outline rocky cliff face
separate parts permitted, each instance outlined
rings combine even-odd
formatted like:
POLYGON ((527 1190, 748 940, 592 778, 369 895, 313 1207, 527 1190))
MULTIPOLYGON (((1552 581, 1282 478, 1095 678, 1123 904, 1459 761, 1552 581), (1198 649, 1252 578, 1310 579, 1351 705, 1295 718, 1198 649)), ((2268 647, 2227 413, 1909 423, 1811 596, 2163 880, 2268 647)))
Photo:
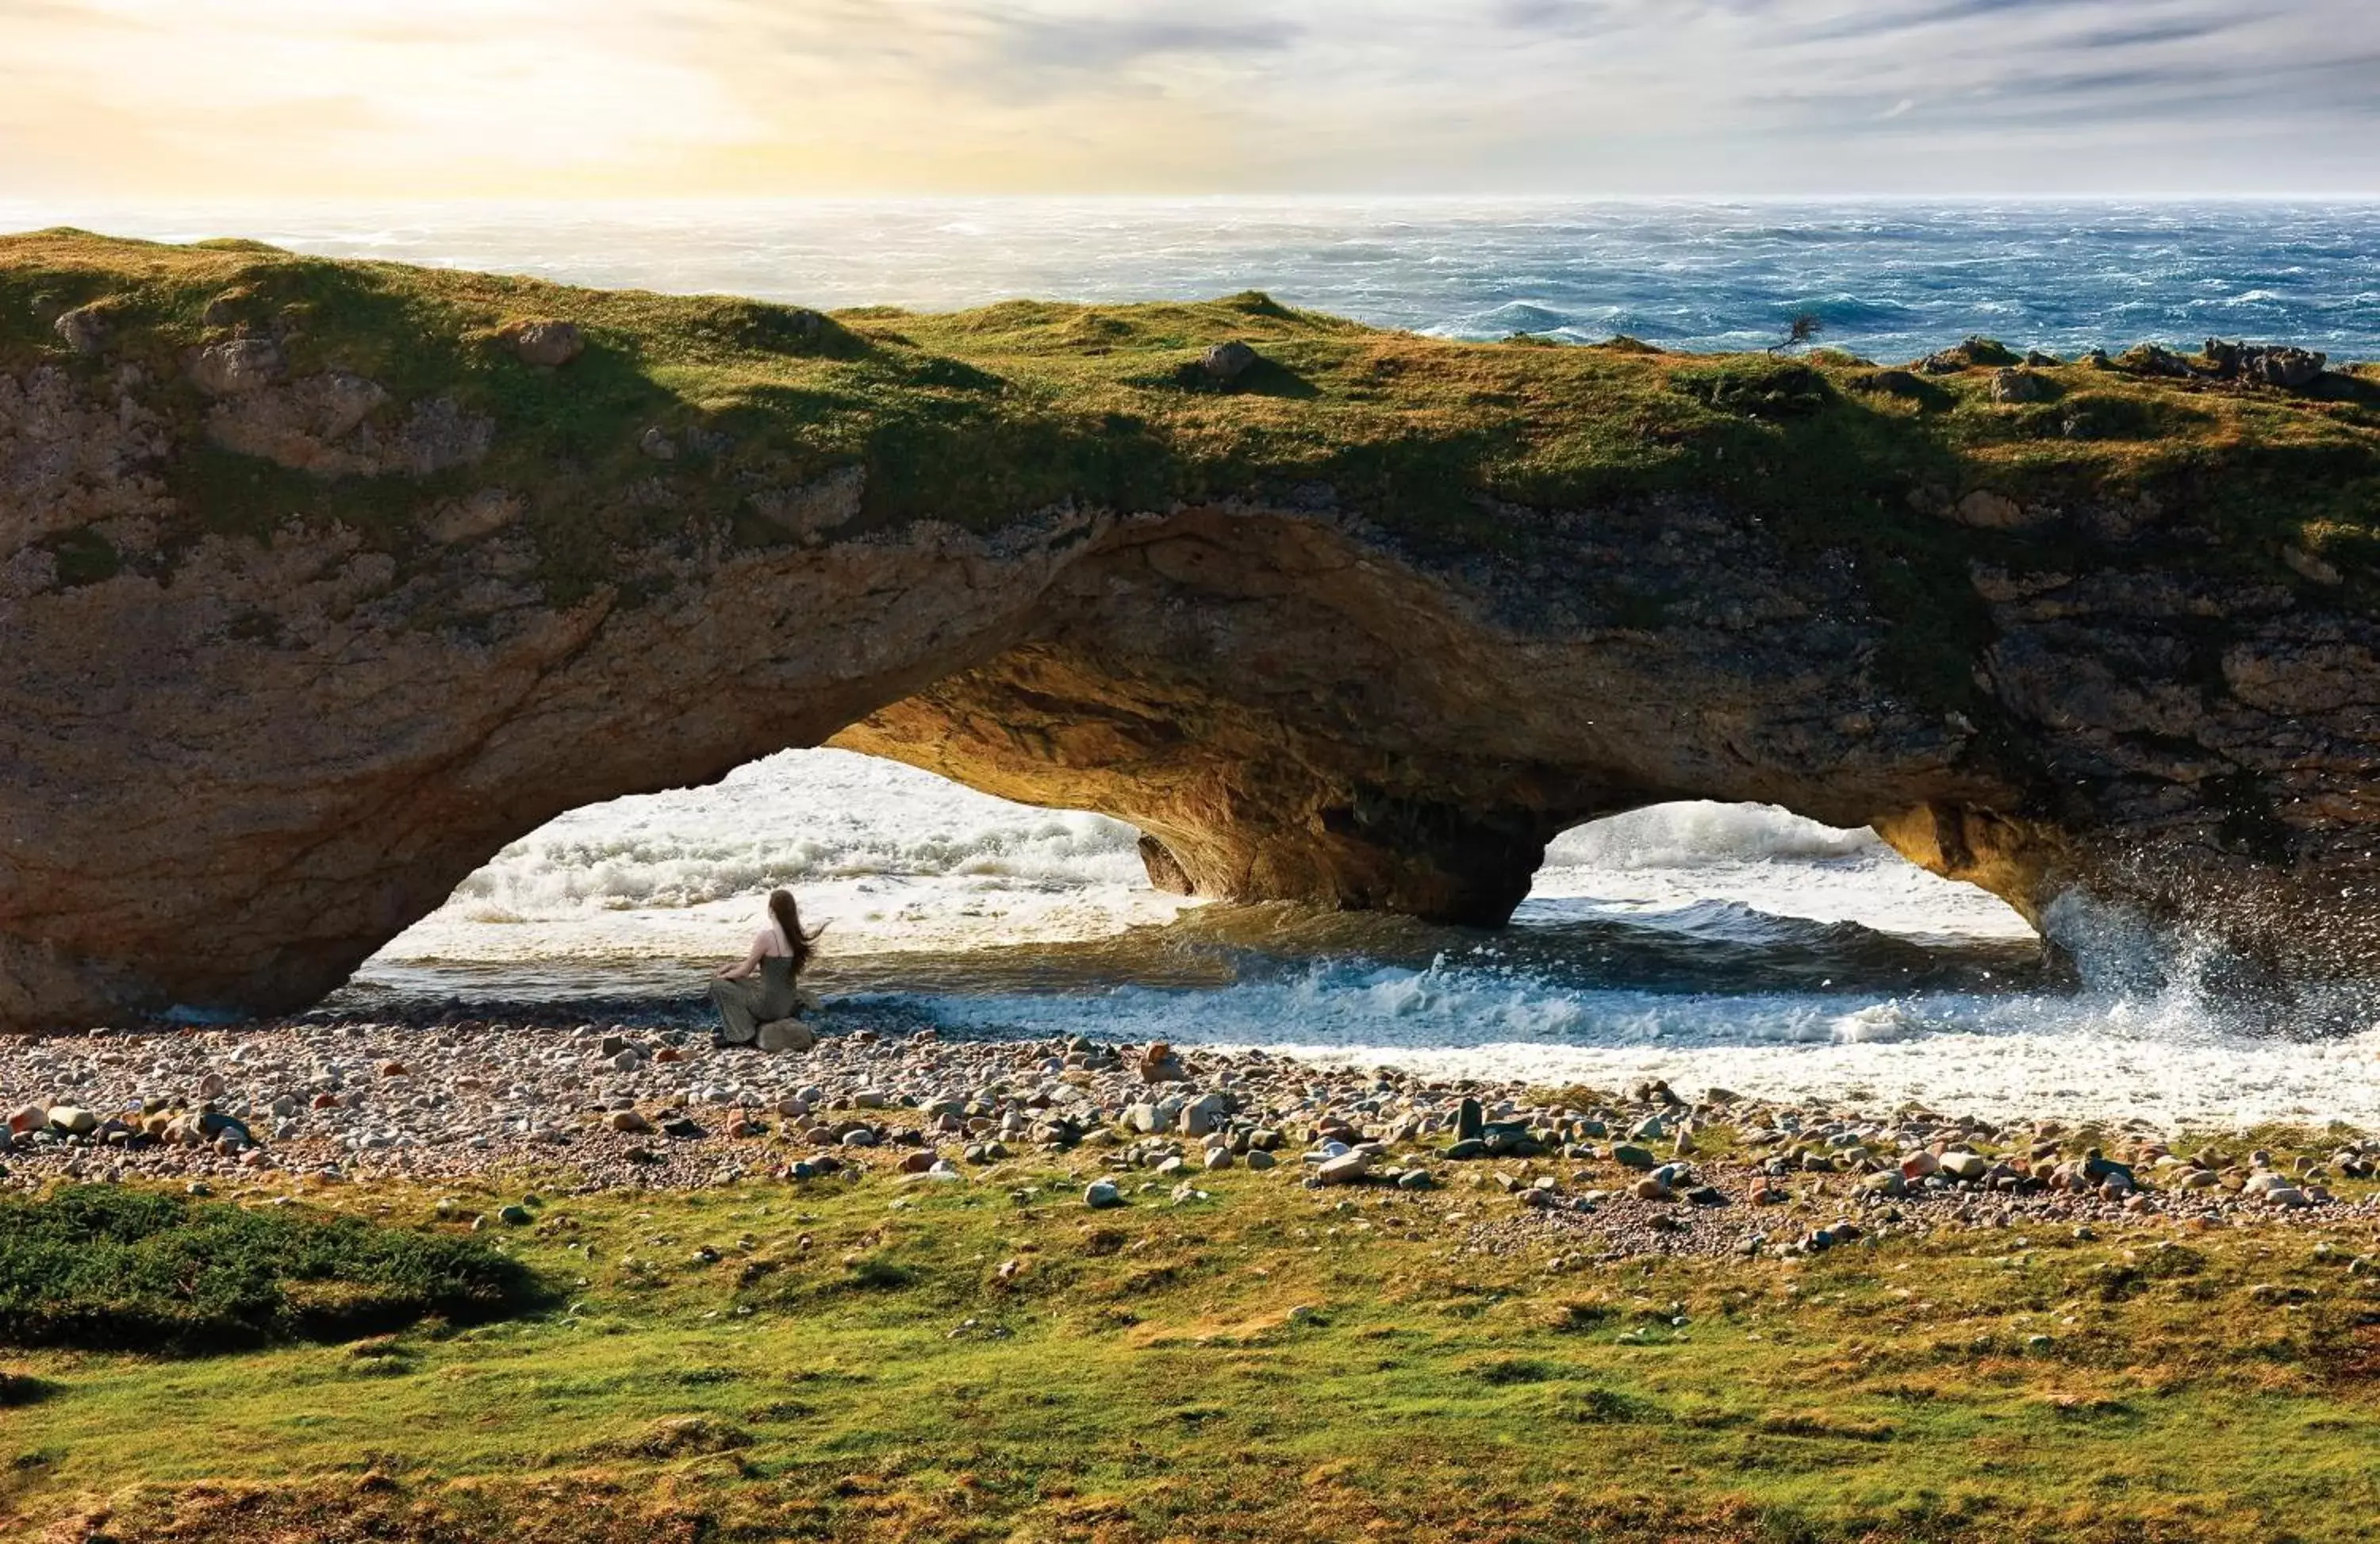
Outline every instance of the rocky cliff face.
POLYGON ((1864 395, 1857 369, 1435 343, 1287 313, 1263 300, 1105 312, 1041 306, 935 319, 594 295, 501 281, 50 235, 0 245, 0 1025, 76 1025, 178 1003, 275 1011, 311 1002, 507 841, 577 805, 710 778, 779 748, 830 742, 906 760, 1012 798, 1108 811, 1144 829, 1153 877, 1202 893, 1500 922, 1560 829, 1663 798, 1756 799, 1881 832, 1913 860, 2002 894, 2031 917, 2071 887, 2218 931, 2273 974, 2379 975, 2371 784, 2380 723, 2370 560, 2380 426, 2367 386, 2334 374, 2306 392, 2059 369, 2012 407, 1989 372, 1864 395), (1224 383, 1198 361, 1228 334, 1261 356, 1224 383))

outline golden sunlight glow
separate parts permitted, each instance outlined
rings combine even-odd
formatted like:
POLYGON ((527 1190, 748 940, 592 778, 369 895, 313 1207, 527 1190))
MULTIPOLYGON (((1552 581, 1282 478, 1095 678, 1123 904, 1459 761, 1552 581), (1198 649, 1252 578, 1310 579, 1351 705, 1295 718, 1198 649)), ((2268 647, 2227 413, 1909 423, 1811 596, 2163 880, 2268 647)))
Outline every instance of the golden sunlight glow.
POLYGON ((2340 68, 2335 37, 2367 16, 2369 0, 2298 0, 2244 10, 2233 0, 2038 0, 1991 7, 1936 0, 0 0, 0 196, 253 198, 778 196, 882 192, 1375 190, 1782 191, 1825 186, 1940 192, 1946 186, 2206 185, 2234 167, 2263 180, 2281 146, 2306 187, 2369 182, 2371 93, 2340 68), (2200 89, 2209 71, 2246 67, 2269 83, 2235 112, 2200 89))
POLYGON ((30 94, 12 94, 0 124, 22 136, 37 124, 42 152, 76 175, 152 189, 200 184, 212 194, 383 193, 424 178, 455 192, 526 190, 551 177, 560 192, 633 180, 753 136, 760 128, 700 69, 660 48, 619 7, 560 0, 81 0, 4 17, 30 94))
POLYGON ((1068 37, 939 0, 690 0, 674 6, 586 0, 0 0, 0 146, 11 150, 7 191, 196 192, 211 197, 440 195, 672 195, 1101 186, 1128 162, 1135 183, 1194 183, 1231 154, 1232 116, 1200 105, 1207 85, 1229 97, 1224 62, 1201 58, 1199 30, 1116 44, 1080 68, 1062 55, 1068 37))

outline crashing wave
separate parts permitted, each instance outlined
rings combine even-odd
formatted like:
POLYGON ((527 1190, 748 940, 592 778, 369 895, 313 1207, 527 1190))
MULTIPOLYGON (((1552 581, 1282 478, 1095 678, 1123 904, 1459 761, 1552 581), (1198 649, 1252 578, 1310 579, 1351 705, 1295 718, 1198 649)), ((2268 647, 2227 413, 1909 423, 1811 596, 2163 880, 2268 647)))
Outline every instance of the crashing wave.
POLYGON ((1684 868, 1739 862, 1814 861, 1891 857, 1889 850, 1870 830, 1840 830, 1793 814, 1777 806, 1691 801, 1660 805, 1602 820, 1564 833, 1548 849, 1548 865, 1615 869, 1684 868))
POLYGON ((1911 1040, 1927 1032, 1927 1025, 1898 1002, 1876 1003, 1836 1017, 1830 1027, 1831 1042, 1840 1045, 1891 1044, 1911 1040))
POLYGON ((449 906, 474 920, 517 922, 597 910, 683 908, 806 882, 863 875, 962 877, 1045 885, 1135 883, 1142 876, 1134 827, 1091 813, 1039 809, 982 795, 914 768, 839 750, 787 751, 739 769, 715 787, 634 796, 571 812, 509 846, 461 883, 449 906))

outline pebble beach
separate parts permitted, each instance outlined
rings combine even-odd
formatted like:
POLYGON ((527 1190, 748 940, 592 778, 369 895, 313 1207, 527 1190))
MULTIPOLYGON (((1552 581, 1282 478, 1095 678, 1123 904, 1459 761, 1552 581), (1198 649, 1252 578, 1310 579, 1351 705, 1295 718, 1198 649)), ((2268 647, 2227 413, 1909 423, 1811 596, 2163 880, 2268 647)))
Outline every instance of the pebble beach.
POLYGON ((598 1024, 285 1022, 233 1028, 107 1031, 0 1041, 0 1104, 9 1112, 0 1185, 28 1190, 58 1181, 143 1181, 212 1189, 514 1182, 559 1191, 685 1190, 751 1181, 1080 1186, 1085 1208, 1185 1202, 1214 1170, 1269 1170, 1281 1185, 1415 1203, 1403 1214, 1468 1245, 1498 1251, 1551 1240, 1581 1259, 1815 1250, 1900 1230, 2165 1222, 2184 1230, 2275 1221, 2380 1234, 2379 1141, 2338 1132, 2275 1145, 2156 1130, 2145 1122, 1994 1121, 1907 1105, 1891 1111, 1741 1098, 1722 1088, 1535 1089, 1514 1083, 1325 1065, 1279 1054, 1062 1039, 950 1039, 891 1008, 835 1008, 812 1051, 775 1053, 712 1047, 707 1031, 598 1024))

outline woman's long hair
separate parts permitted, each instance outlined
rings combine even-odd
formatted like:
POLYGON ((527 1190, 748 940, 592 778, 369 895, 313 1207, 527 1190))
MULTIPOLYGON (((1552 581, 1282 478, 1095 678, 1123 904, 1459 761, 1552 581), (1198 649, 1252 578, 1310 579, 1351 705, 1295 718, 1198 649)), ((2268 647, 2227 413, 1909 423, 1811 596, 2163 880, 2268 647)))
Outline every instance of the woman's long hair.
POLYGON ((824 928, 806 933, 802 929, 795 897, 789 890, 778 889, 769 896, 768 908, 774 923, 784 938, 792 963, 792 974, 797 977, 806 967, 812 953, 812 945, 824 928))

